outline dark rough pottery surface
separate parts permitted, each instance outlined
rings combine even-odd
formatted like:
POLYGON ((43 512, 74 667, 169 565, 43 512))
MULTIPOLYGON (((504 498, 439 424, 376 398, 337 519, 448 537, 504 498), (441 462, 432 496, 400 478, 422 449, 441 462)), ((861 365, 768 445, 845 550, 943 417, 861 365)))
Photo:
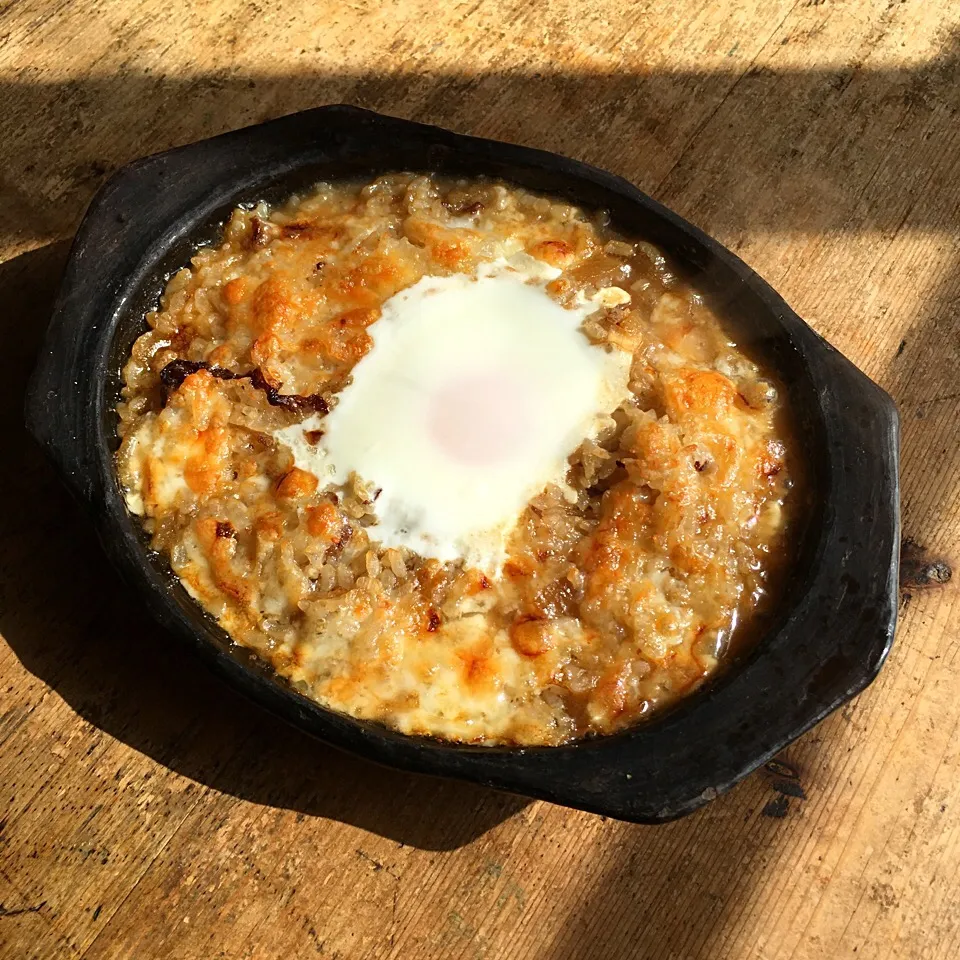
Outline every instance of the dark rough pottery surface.
POLYGON ((144 159, 119 171, 97 194, 78 232, 27 401, 28 426, 93 517, 106 552, 162 624, 189 643, 206 663, 237 689, 313 735, 376 761, 417 772, 458 778, 635 822, 661 822, 688 813, 730 787, 873 680, 892 644, 896 620, 899 529, 897 412, 890 398, 805 324, 759 276, 719 244, 618 177, 550 153, 469 137, 348 107, 332 106, 301 113, 144 159), (402 735, 331 712, 296 693, 255 657, 235 645, 183 590, 162 559, 149 551, 137 523, 127 512, 113 471, 119 368, 171 272, 185 264, 198 244, 215 240, 229 212, 240 202, 280 199, 321 179, 368 176, 400 168, 499 177, 609 212, 619 229, 657 244, 695 280, 759 358, 775 368, 787 389, 809 473, 810 513, 782 601, 756 646, 702 690, 660 716, 623 733, 562 746, 524 749, 462 746, 402 735))

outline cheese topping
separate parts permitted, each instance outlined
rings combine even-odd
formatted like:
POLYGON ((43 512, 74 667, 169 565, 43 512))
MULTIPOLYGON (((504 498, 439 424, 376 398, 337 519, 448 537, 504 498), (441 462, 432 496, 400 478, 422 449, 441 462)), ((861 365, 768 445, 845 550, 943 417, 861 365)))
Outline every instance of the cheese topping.
POLYGON ((255 651, 300 692, 335 710, 406 732, 485 744, 553 744, 634 724, 695 689, 758 629, 787 560, 796 471, 780 392, 696 293, 680 281, 655 247, 614 233, 602 216, 506 184, 399 173, 364 184, 324 184, 282 206, 235 210, 218 245, 199 249, 187 267, 172 277, 124 369, 117 470, 129 506, 184 587, 236 642, 255 651))

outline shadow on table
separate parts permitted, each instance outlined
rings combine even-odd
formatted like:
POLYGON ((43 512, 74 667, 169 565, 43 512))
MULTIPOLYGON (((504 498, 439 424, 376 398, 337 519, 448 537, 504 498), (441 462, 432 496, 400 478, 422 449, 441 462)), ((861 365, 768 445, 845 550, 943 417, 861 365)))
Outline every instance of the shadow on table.
POLYGON ((154 626, 107 563, 93 533, 21 425, 23 394, 67 252, 67 243, 57 243, 0 265, 0 302, 9 306, 0 350, 0 428, 6 446, 0 480, 0 502, 17 506, 0 514, 0 632, 26 668, 56 690, 83 719, 183 775, 242 799, 343 821, 403 843, 429 849, 449 849, 464 845, 521 809, 528 801, 493 791, 391 771, 341 753, 310 738, 238 696, 202 669, 191 653, 154 626))
MULTIPOLYGON (((111 169, 135 156, 320 103, 346 101, 401 115, 565 152, 622 173, 736 247, 756 233, 895 232, 907 222, 917 229, 947 233, 956 227, 956 213, 928 200, 930 192, 951 185, 940 166, 947 123, 933 124, 934 111, 956 112, 958 61, 951 47, 939 60, 912 68, 871 70, 856 64, 834 70, 652 73, 640 75, 490 74, 464 77, 415 74, 274 77, 221 74, 189 80, 133 74, 49 84, 0 80, 0 100, 10 107, 0 124, 0 235, 8 243, 34 244, 68 235, 96 187, 111 169), (888 204, 864 203, 862 194, 888 177, 899 183, 888 204)), ((59 241, 0 266, 3 350, 0 355, 0 421, 8 447, 0 483, 1 502, 17 505, 0 516, 0 630, 24 665, 56 690, 84 719, 178 772, 234 796, 349 822, 404 843, 440 850, 464 844, 519 810, 525 802, 486 790, 384 771, 318 744, 243 701, 195 667, 195 662, 149 623, 102 558, 94 539, 19 424, 22 395, 67 249, 59 241)), ((749 782, 691 819, 660 829, 622 827, 623 846, 597 889, 584 892, 583 908, 553 935, 552 956, 623 958, 708 956, 723 917, 745 882, 744 857, 771 842, 776 813, 757 830, 745 806, 758 798, 749 782), (619 883, 637 891, 633 910, 612 917, 609 887, 619 883)), ((881 378, 903 404, 912 404, 918 376, 928 385, 954 382, 960 333, 951 303, 960 293, 955 270, 929 295, 881 378)), ((904 454, 904 499, 908 502, 921 478, 948 499, 958 493, 958 476, 928 476, 947 468, 939 453, 947 423, 914 431, 904 454)), ((935 516, 922 515, 910 532, 919 541, 935 534, 935 516)))

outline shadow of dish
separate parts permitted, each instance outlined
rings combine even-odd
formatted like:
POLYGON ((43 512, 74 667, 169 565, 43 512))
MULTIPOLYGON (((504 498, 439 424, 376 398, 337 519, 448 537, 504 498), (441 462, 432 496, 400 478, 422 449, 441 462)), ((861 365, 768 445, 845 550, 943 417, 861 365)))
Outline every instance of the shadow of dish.
POLYGON ((193 655, 154 625, 108 564, 90 528, 22 426, 22 396, 52 304, 69 245, 59 242, 0 265, 0 303, 17 304, 16 323, 2 330, 4 348, 0 356, 0 427, 6 442, 5 468, 0 474, 0 502, 18 504, 0 516, 0 632, 26 669, 51 686, 84 720, 180 774, 237 798, 346 822, 404 844, 432 850, 453 849, 470 842, 523 808, 528 801, 482 788, 387 770, 344 754, 306 736, 236 694, 200 668, 193 655))

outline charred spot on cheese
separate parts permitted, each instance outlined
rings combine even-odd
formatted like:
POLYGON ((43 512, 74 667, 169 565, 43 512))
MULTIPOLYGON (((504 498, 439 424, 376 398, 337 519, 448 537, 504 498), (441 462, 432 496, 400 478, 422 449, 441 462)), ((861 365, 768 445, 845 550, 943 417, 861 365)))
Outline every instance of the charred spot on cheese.
POLYGON ((188 376, 201 370, 205 370, 218 379, 228 380, 235 379, 246 375, 239 375, 229 370, 217 366, 205 361, 194 361, 178 358, 166 364, 160 372, 160 381, 169 388, 178 388, 188 376))
POLYGON ((187 376, 200 370, 205 370, 218 379, 225 380, 249 379, 254 387, 264 392, 268 401, 272 405, 300 413, 307 412, 328 413, 330 408, 327 402, 320 394, 306 396, 282 394, 269 383, 259 368, 243 373, 239 373, 202 361, 191 361, 177 358, 165 365, 160 374, 160 380, 166 387, 174 389, 182 385, 187 376))
POLYGON ((283 224, 281 228, 281 234, 285 237, 296 237, 311 229, 313 224, 309 221, 300 221, 283 224))
POLYGON ((789 563, 795 505, 804 503, 785 394, 661 254, 641 237, 623 237, 591 212, 499 182, 395 172, 368 183, 324 183, 283 205, 237 209, 221 237, 172 278, 124 368, 117 469, 127 502, 186 589, 233 637, 326 707, 408 733, 482 744, 556 744, 637 724, 697 688, 760 630, 789 563))
POLYGON ((235 539, 237 535, 236 529, 233 526, 229 521, 218 521, 215 530, 217 538, 228 538, 235 539))
POLYGON ((264 222, 259 216, 253 216, 250 221, 250 227, 248 244, 250 248, 255 249, 265 247, 269 240, 268 232, 264 222))
POLYGON ((317 412, 323 414, 329 413, 329 404, 319 393, 306 396, 281 394, 278 390, 269 383, 259 368, 255 368, 249 375, 253 386, 265 392, 268 402, 272 405, 280 407, 296 412, 317 412))

